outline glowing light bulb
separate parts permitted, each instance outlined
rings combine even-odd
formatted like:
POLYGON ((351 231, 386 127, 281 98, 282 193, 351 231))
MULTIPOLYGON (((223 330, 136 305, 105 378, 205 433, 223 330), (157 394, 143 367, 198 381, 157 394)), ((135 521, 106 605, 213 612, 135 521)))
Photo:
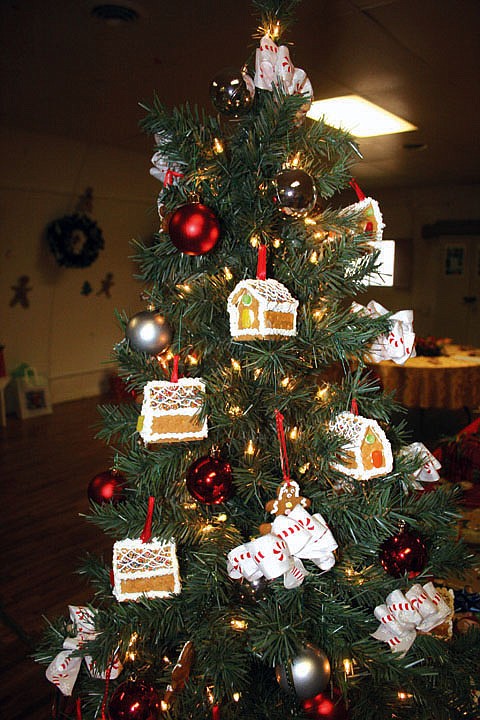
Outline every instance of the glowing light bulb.
POLYGON ((291 440, 295 440, 297 439, 299 434, 298 427, 297 428, 296 426, 292 428, 289 433, 289 436, 291 440))
POLYGON ((225 277, 227 280, 231 280, 233 277, 233 275, 228 267, 225 267, 224 270, 225 277))
POLYGON ((258 246, 260 243, 260 239, 258 235, 254 234, 253 234, 250 239, 250 243, 252 247, 258 247, 258 246))
POLYGON ((279 248, 281 244, 281 239, 279 238, 275 238, 272 243, 272 244, 274 248, 279 248))
POLYGON ((218 522, 226 522, 227 520, 227 515, 224 513, 220 514, 216 518, 218 522))
POLYGON ((283 379, 280 384, 281 384, 281 386, 285 388, 289 385, 290 381, 290 379, 288 376, 284 378, 283 379))
POLYGON ((318 255, 317 251, 313 251, 310 256, 309 259, 310 263, 314 264, 318 264, 318 255))
POLYGON ((195 355, 190 354, 186 358, 190 365, 196 365, 198 364, 198 360, 195 355))
POLYGON ((239 702, 241 695, 242 694, 238 692, 234 692, 236 693, 233 693, 232 697, 235 702, 239 702))
POLYGON ((126 659, 131 661, 135 661, 136 655, 135 646, 138 639, 138 634, 135 632, 133 632, 130 638, 129 643, 126 654, 126 659))
POLYGON ((313 314, 314 319, 319 320, 321 320, 324 314, 324 311, 319 309, 318 309, 314 311, 313 314))
POLYGON ((193 510, 197 509, 197 504, 194 502, 187 502, 183 503, 183 508, 186 509, 193 510))
POLYGON ((241 365, 237 360, 232 358, 231 361, 232 368, 236 371, 238 371, 238 373, 241 369, 241 365))
POLYGON ((293 157, 289 163, 289 165, 291 168, 295 168, 299 166, 300 162, 300 154, 298 151, 293 157))
POLYGON ((321 387, 317 390, 316 397, 319 400, 324 401, 328 398, 329 392, 330 389, 328 385, 325 385, 321 387))
POLYGON ((350 659, 346 658, 343 661, 344 670, 346 675, 353 673, 353 665, 350 659))
POLYGON ((238 631, 242 631, 246 629, 247 627, 247 622, 241 619, 232 618, 230 622, 230 625, 233 630, 238 631))
POLYGON ((213 149, 216 154, 220 154, 224 152, 224 148, 223 144, 219 139, 215 137, 214 140, 213 145, 213 149))
POLYGON ((239 406, 230 406, 228 410, 228 414, 234 417, 238 417, 242 415, 243 413, 242 408, 239 406))
POLYGON ((247 444, 245 451, 245 454, 249 455, 253 455, 255 452, 255 448, 253 443, 251 439, 250 439, 247 444))
MULTIPOLYGON (((304 221, 305 225, 316 225, 316 221, 308 216, 304 218, 304 221)), ((317 235, 313 236, 316 237, 316 236, 317 235)))

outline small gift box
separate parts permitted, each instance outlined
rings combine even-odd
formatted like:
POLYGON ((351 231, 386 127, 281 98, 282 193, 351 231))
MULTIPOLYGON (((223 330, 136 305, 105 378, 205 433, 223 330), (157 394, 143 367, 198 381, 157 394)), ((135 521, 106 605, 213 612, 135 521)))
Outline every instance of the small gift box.
POLYGON ((14 381, 16 413, 21 419, 35 417, 39 415, 50 414, 52 411, 48 379, 38 374, 36 369, 25 363, 23 363, 12 372, 12 376, 14 381))

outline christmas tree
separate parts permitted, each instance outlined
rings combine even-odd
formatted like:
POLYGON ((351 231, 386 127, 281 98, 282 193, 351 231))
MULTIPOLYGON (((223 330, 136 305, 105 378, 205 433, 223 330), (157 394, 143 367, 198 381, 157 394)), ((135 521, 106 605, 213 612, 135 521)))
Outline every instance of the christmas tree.
POLYGON ((414 350, 410 313, 393 315, 374 303, 365 308, 353 302, 378 266, 372 240, 380 240, 384 222, 376 201, 363 195, 351 174, 360 152, 350 134, 305 118, 313 93, 306 72, 294 66, 284 42, 298 0, 258 0, 253 3, 260 27, 251 59, 240 58, 238 71, 222 71, 210 84, 214 115, 184 105, 171 111, 155 98, 142 123, 155 142, 152 173, 161 181, 158 203, 161 227, 152 244, 135 243, 146 308, 132 317, 118 314, 125 337, 113 350, 120 374, 132 396, 131 401, 102 406, 100 437, 112 447, 112 470, 99 475, 89 489, 92 521, 112 538, 113 559, 87 558, 82 569, 96 590, 90 607, 70 609, 70 616, 50 622, 36 659, 49 665, 46 676, 75 701, 77 717, 123 719, 265 720, 275 718, 475 718, 475 632, 452 636, 452 596, 442 578, 462 576, 472 559, 456 535, 456 490, 423 491, 422 481, 437 470, 424 445, 410 443, 393 397, 384 394, 366 362, 384 357, 403 363, 414 350), (335 194, 344 189, 353 194, 350 206, 337 208, 335 194))

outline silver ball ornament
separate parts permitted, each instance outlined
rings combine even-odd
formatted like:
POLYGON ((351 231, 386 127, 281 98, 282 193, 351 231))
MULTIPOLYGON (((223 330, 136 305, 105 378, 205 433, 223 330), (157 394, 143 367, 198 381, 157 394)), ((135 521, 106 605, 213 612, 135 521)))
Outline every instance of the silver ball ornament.
POLYGON ((231 118, 236 119, 244 115, 252 108, 255 90, 255 86, 249 77, 244 73, 235 69, 227 68, 218 73, 212 81, 210 87, 210 97, 213 104, 217 111, 231 118))
POLYGON ((161 354, 171 345, 173 333, 171 326, 163 315, 157 311, 146 310, 135 314, 130 319, 127 324, 125 334, 134 349, 153 355, 161 354))
POLYGON ((314 181, 310 175, 301 169, 295 168, 285 169, 278 173, 274 179, 274 186, 275 194, 273 199, 279 210, 285 214, 294 217, 303 217, 314 208, 317 198, 317 193, 314 181))
POLYGON ((302 700, 313 697, 324 690, 327 686, 329 682, 331 672, 330 663, 324 652, 313 645, 309 643, 285 666, 281 665, 276 666, 276 678, 278 683, 285 691, 290 692, 294 691, 298 698, 302 700))

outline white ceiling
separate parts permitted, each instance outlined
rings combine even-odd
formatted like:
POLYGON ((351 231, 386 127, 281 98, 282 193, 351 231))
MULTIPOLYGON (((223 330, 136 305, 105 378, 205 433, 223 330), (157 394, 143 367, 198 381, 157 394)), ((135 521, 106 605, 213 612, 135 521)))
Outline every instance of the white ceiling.
MULTIPOLYGON (((250 0, 161 0, 115 1, 139 10, 139 20, 112 26, 91 16, 91 8, 102 0, 0 0, 1 106, 0 122, 7 126, 56 134, 97 143, 104 143, 151 154, 152 140, 139 132, 140 101, 150 102, 155 91, 168 106, 195 102, 213 113, 208 96, 210 80, 225 66, 240 67, 258 43, 251 38, 257 26, 250 0)), ((380 138, 364 139, 360 144, 364 160, 355 170, 356 178, 368 188, 478 183, 480 176, 480 148, 479 137, 480 3, 476 0, 303 0, 298 7, 297 20, 286 38, 294 43, 290 53, 294 64, 305 69, 311 80, 316 99, 355 92, 416 124, 418 131, 380 138), (405 149, 405 143, 427 146, 420 150, 405 149)))

